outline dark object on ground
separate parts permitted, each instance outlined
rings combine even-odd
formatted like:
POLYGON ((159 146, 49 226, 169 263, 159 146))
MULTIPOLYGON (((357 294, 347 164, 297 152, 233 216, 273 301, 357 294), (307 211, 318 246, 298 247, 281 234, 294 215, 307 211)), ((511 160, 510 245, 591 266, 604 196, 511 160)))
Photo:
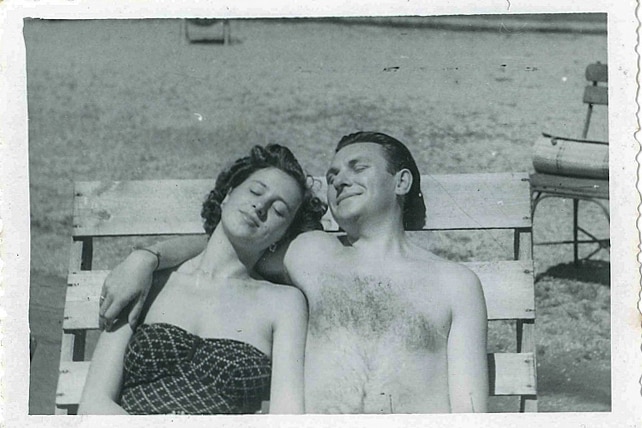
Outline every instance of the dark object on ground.
POLYGON ((189 43, 221 43, 225 45, 230 44, 231 38, 230 20, 226 19, 208 19, 201 18, 197 19, 188 19, 184 20, 184 34, 189 43), (222 30, 218 28, 222 26, 222 30))

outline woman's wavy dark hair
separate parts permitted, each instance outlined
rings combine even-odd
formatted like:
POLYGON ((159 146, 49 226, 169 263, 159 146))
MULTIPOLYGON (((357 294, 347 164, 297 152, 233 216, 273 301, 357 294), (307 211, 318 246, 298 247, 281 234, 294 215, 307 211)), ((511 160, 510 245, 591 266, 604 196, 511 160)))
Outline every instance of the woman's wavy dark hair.
POLYGON ((375 143, 382 147, 388 166, 388 173, 395 174, 402 169, 407 169, 412 173, 413 181, 408 193, 402 198, 403 202, 403 224, 405 230, 421 230, 425 224, 426 210, 420 183, 421 176, 415 161, 408 148, 398 140, 386 134, 375 132, 367 132, 363 131, 347 135, 342 138, 336 146, 335 153, 347 146, 358 143, 375 143))
POLYGON ((255 172, 261 169, 273 167, 283 171, 296 180, 303 194, 302 202, 296 214, 281 241, 291 240, 302 232, 314 230, 322 230, 321 219, 328 207, 319 198, 314 195, 308 183, 308 177, 291 151, 286 147, 276 144, 269 144, 264 147, 257 145, 251 149, 250 155, 236 160, 233 164, 218 175, 214 189, 210 192, 202 206, 201 215, 204 221, 204 228, 207 234, 211 235, 221 219, 221 203, 228 193, 246 180, 255 172))

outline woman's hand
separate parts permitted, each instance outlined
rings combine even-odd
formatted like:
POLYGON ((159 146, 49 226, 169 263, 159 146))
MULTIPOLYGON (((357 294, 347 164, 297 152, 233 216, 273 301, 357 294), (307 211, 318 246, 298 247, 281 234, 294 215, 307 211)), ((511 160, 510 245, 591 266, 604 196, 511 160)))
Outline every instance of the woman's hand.
POLYGON ((107 276, 102 287, 100 300, 100 327, 109 330, 115 321, 128 306, 132 306, 128 313, 128 320, 131 326, 135 326, 152 283, 154 270, 158 264, 158 260, 151 252, 135 250, 122 262, 115 267, 107 276))

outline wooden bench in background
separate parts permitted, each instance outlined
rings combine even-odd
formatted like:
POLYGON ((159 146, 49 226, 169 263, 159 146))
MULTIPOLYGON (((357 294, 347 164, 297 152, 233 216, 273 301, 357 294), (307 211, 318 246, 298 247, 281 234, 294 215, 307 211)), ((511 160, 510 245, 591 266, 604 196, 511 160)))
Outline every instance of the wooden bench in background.
MULTIPOLYGON (((422 188, 427 208, 426 231, 512 229, 513 260, 465 263, 480 277, 487 302, 489 321, 509 320, 515 322, 514 352, 489 353, 490 391, 492 396, 519 396, 519 411, 537 411, 536 364, 534 329, 535 314, 532 251, 532 228, 528 177, 526 173, 499 173, 495 174, 467 174, 422 176, 422 188)), ((89 364, 88 333, 98 329, 98 298, 103 281, 108 272, 104 270, 93 270, 94 246, 99 237, 203 234, 199 213, 202 201, 214 184, 214 180, 163 180, 159 181, 95 182, 76 182, 74 194, 72 246, 64 315, 60 370, 56 400, 57 414, 75 414, 89 364)), ((324 219, 325 230, 337 232, 337 227, 329 214, 324 219)), ((318 180, 320 195, 325 195, 324 180, 318 180)))

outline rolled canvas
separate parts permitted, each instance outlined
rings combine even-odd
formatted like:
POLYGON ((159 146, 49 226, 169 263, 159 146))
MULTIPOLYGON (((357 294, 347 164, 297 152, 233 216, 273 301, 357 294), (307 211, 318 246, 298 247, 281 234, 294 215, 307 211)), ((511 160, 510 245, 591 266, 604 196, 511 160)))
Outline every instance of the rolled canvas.
POLYGON ((533 165, 535 170, 540 173, 577 177, 608 179, 609 175, 609 165, 608 144, 603 144, 587 140, 568 139, 544 134, 535 142, 534 147, 533 165))

